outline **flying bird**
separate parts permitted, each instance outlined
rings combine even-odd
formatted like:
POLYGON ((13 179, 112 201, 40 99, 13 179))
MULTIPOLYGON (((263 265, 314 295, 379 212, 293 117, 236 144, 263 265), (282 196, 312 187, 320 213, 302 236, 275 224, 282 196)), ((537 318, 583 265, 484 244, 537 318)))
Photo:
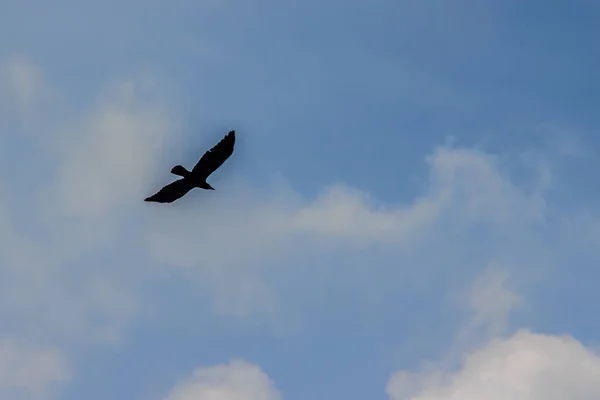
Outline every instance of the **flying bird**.
POLYGON ((199 188, 207 190, 216 190, 205 180, 230 157, 234 150, 235 136, 235 131, 232 130, 220 141, 211 149, 204 154, 190 172, 181 165, 177 165, 170 170, 172 174, 184 177, 165 186, 153 195, 145 199, 146 202, 171 203, 182 197, 194 188, 199 188))

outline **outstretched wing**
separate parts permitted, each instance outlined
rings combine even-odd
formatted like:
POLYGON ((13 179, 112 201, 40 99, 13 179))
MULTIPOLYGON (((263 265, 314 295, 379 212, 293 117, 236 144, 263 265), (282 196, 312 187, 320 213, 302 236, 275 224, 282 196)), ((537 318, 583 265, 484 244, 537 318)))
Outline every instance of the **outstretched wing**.
POLYGON ((155 194, 145 199, 146 202, 171 203, 176 200, 182 197, 194 187, 190 184, 187 179, 180 179, 165 186, 159 191, 155 194))
POLYGON ((191 172, 199 178, 205 179, 223 164, 231 155, 233 153, 235 140, 235 131, 231 130, 219 143, 217 143, 213 148, 206 152, 194 167, 191 172))

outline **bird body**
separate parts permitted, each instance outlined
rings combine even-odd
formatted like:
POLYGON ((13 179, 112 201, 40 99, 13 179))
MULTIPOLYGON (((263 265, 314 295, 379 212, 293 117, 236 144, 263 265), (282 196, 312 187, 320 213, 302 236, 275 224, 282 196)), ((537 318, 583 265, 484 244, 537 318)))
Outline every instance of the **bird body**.
POLYGON ((185 179, 187 179, 191 185, 195 188, 200 188, 208 190, 214 190, 214 188, 207 183, 205 177, 203 181, 197 174, 193 174, 190 170, 189 172, 184 166, 178 165, 172 168, 171 173, 176 175, 181 176, 185 179))
POLYGON ((187 194, 191 189, 198 188, 209 190, 216 190, 205 180, 230 157, 234 150, 235 138, 235 131, 232 130, 218 143, 211 149, 204 154, 191 171, 189 171, 181 165, 177 165, 171 169, 171 173, 182 177, 182 179, 177 180, 165 186, 155 194, 145 199, 145 202, 171 203, 187 194))

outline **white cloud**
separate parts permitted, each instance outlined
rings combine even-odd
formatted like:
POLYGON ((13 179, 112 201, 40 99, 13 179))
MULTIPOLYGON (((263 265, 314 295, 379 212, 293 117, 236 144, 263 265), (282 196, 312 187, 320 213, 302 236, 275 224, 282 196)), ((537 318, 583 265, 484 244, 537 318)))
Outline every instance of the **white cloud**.
POLYGON ((282 397, 269 378, 258 366, 236 359, 228 364, 196 369, 190 378, 176 385, 163 400, 281 400, 282 397))
POLYGON ((165 110, 140 94, 140 83, 130 81, 112 87, 81 122, 72 127, 64 139, 65 145, 61 150, 61 164, 57 173, 56 192, 57 207, 66 214, 82 217, 95 217, 106 218, 128 206, 139 203, 139 198, 144 198, 144 193, 148 191, 147 185, 150 178, 155 172, 161 149, 167 137, 173 136, 175 124, 165 110))
POLYGON ((421 228, 429 226, 436 220, 446 199, 442 192, 418 200, 410 206, 390 209, 378 209, 372 206, 373 201, 364 193, 342 185, 337 185, 328 189, 312 202, 305 205, 288 216, 283 216, 281 222, 282 230, 289 232, 305 232, 326 238, 331 237, 358 243, 388 242, 399 245, 412 240, 421 228))
POLYGON ((396 374, 388 383, 387 392, 392 400, 502 400, 506 399, 525 400, 594 400, 600 397, 600 357, 570 336, 557 336, 536 334, 526 330, 521 330, 508 339, 494 339, 482 348, 472 352, 466 356, 461 370, 454 373, 434 373, 412 374, 403 371, 396 374))
POLYGON ((43 131, 31 136, 31 151, 19 158, 26 173, 31 172, 31 181, 23 188, 11 188, 20 181, 12 179, 0 194, 0 234, 2 238, 0 258, 0 316, 5 322, 5 327, 21 334, 70 341, 119 341, 123 329, 137 311, 137 300, 131 286, 135 269, 125 267, 131 261, 125 251, 112 259, 106 255, 118 248, 124 236, 122 218, 132 203, 141 204, 150 174, 154 174, 165 136, 174 134, 175 127, 168 110, 152 97, 152 80, 129 81, 112 85, 98 96, 89 109, 62 101, 62 93, 52 92, 53 104, 59 102, 60 118, 49 117, 47 111, 33 106, 47 90, 40 70, 27 60, 18 59, 4 66, 5 77, 15 90, 3 94, 2 99, 17 108, 27 107, 27 115, 20 115, 27 134, 29 128, 43 126, 43 131), (99 261, 92 265, 86 256, 92 254, 99 261), (28 209, 24 214, 18 206, 28 209))
POLYGON ((386 390, 391 400, 497 400, 504 399, 527 400, 569 399, 580 400, 592 400, 600 397, 600 357, 570 336, 561 336, 537 334, 523 328, 507 338, 501 336, 506 332, 509 314, 525 303, 523 298, 508 286, 509 276, 505 270, 493 266, 483 271, 475 281, 468 293, 466 305, 471 313, 465 324, 458 332, 453 346, 443 359, 436 363, 425 364, 421 371, 415 372, 404 370, 396 372, 388 382, 386 390), (460 360, 458 369, 451 367, 460 360))

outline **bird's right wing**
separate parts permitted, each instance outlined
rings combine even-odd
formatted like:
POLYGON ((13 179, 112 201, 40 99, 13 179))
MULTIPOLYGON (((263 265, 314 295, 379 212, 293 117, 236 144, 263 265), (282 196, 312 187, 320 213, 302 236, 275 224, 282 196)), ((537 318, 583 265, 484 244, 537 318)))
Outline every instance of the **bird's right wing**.
POLYGON ((194 187, 185 179, 179 179, 165 186, 161 189, 155 194, 145 199, 144 201, 149 202, 170 203, 182 197, 194 187))
POLYGON ((235 132, 233 129, 211 149, 205 153, 192 170, 193 174, 202 178, 205 179, 224 163, 231 155, 233 153, 235 141, 235 132))

